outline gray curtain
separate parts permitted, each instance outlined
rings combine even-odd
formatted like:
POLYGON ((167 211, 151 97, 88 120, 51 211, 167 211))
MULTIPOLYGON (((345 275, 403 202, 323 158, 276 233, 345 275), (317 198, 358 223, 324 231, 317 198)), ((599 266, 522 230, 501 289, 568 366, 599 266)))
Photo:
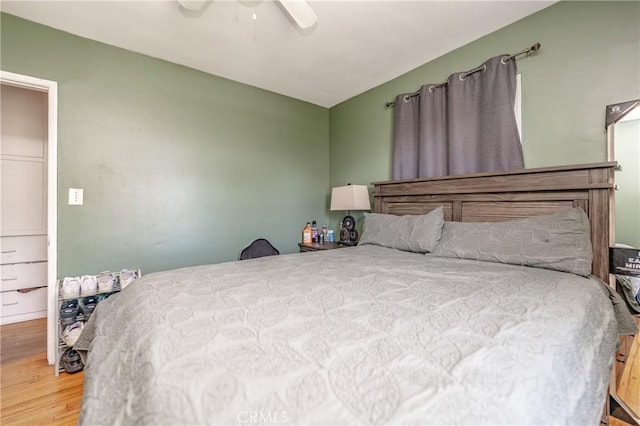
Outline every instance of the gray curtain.
POLYGON ((393 179, 407 179, 419 177, 432 177, 525 168, 513 107, 515 101, 516 79, 516 60, 501 60, 506 54, 489 59, 483 64, 480 71, 469 74, 463 73, 452 74, 445 85, 428 84, 423 86, 418 94, 401 94, 396 97, 394 116, 393 179))
POLYGON ((404 95, 398 95, 395 100, 394 117, 393 170, 393 179, 405 179, 419 176, 419 146, 418 142, 419 138, 420 98, 416 96, 404 95))

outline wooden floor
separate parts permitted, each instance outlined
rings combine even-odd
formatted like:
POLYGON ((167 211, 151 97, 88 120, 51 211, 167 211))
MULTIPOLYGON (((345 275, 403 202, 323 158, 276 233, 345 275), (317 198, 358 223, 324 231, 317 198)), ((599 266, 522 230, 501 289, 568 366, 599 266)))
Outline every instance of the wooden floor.
MULTIPOLYGON (((0 425, 77 425, 82 395, 83 372, 73 374, 61 373, 59 377, 54 375, 54 367, 47 364, 46 356, 46 319, 29 321, 0 326, 0 371, 1 377, 0 400, 0 425)), ((629 361, 634 366, 628 372, 619 390, 627 396, 634 407, 640 406, 638 398, 640 377, 640 339, 635 339, 629 361)), ((629 426, 626 422, 611 417, 609 426, 629 426)))
POLYGON ((0 400, 0 424, 4 426, 9 425, 77 425, 82 395, 83 373, 54 375, 54 367, 47 364, 46 353, 46 319, 35 320, 0 326, 0 371, 1 377, 0 400))

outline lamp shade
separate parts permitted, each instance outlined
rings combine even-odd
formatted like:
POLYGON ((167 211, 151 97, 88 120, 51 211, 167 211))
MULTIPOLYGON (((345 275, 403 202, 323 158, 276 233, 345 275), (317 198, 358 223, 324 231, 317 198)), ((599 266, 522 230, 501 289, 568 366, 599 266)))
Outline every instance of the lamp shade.
POLYGON ((371 208, 367 186, 363 185, 346 185, 348 186, 334 187, 332 190, 331 203, 330 210, 370 210, 371 208))

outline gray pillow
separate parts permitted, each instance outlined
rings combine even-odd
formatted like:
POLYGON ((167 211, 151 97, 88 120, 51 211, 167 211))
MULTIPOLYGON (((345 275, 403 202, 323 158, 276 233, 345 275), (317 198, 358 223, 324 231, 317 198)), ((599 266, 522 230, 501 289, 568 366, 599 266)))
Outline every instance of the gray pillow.
POLYGON ((424 215, 408 215, 400 216, 376 213, 365 213, 362 237, 359 242, 360 245, 371 244, 407 251, 422 253, 430 252, 434 248, 440 237, 444 221, 443 216, 443 208, 441 206, 424 215))
POLYGON ((459 258, 530 266, 573 273, 578 275, 587 276, 591 273, 593 255, 590 236, 590 226, 588 218, 584 211, 578 207, 554 214, 504 222, 478 223, 445 222, 440 240, 432 253, 437 256, 459 258))

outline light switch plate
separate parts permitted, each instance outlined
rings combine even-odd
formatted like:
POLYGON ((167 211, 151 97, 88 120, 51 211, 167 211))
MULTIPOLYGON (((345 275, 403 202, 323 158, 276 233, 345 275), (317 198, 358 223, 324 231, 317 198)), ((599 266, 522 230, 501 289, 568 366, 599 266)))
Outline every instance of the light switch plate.
POLYGON ((69 200, 68 204, 71 205, 83 205, 83 189, 73 188, 69 188, 69 200))

